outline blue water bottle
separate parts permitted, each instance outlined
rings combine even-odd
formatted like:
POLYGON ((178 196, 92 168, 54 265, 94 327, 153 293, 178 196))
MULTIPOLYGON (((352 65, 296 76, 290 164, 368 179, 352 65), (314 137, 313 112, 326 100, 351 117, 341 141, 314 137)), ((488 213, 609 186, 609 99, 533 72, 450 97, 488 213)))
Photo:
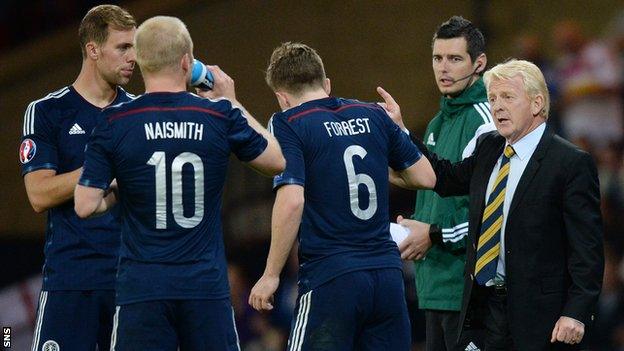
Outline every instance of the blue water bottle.
POLYGON ((198 88, 202 90, 212 90, 214 83, 214 79, 212 74, 200 60, 194 59, 190 83, 191 86, 198 88))

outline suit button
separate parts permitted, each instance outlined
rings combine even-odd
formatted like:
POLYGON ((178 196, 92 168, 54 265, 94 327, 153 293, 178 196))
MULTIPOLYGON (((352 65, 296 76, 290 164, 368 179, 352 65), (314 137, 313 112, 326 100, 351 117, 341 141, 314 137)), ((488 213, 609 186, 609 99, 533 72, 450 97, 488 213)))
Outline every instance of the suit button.
POLYGON ((510 250, 506 250, 506 254, 508 255, 512 253, 511 252, 510 250))
POLYGON ((471 281, 472 280, 474 280, 474 274, 470 274, 471 281))

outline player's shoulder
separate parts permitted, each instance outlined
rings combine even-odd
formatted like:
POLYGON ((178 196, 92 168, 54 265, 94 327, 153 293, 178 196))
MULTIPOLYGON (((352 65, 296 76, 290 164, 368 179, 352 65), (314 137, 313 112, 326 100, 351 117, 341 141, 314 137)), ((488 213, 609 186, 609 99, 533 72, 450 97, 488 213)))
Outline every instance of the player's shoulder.
POLYGON ((338 102, 340 105, 339 109, 353 108, 357 108, 368 109, 375 112, 380 113, 380 112, 385 114, 383 108, 378 104, 374 102, 368 102, 356 99, 348 98, 337 98, 338 102))
POLYGON ((133 98, 128 100, 120 101, 114 104, 108 106, 103 109, 102 110, 101 116, 109 117, 118 115, 119 114, 132 109, 136 103, 138 98, 135 95, 133 98))
POLYGON ((48 110, 54 108, 60 108, 67 103, 67 96, 71 91, 69 86, 64 86, 66 87, 61 88, 42 97, 32 101, 28 104, 27 110, 31 110, 35 109, 40 110, 48 110))
POLYGON ((225 97, 211 98, 205 98, 193 93, 188 93, 189 104, 197 107, 207 114, 217 117, 228 119, 235 115, 234 111, 244 115, 245 111, 243 107, 238 105, 238 103, 225 97))
POLYGON ((277 114, 281 118, 283 118, 290 122, 305 120, 303 117, 320 114, 321 115, 328 113, 333 114, 340 114, 345 113, 347 116, 352 110, 363 109, 373 111, 376 113, 386 115, 382 107, 375 103, 365 102, 353 99, 334 97, 321 98, 323 99, 312 100, 277 114))
POLYGON ((124 94, 123 96, 119 96, 114 103, 102 109, 100 114, 98 116, 97 123, 100 124, 112 125, 115 121, 120 120, 124 117, 137 111, 140 106, 139 100, 141 99, 142 95, 138 96, 128 93, 123 89, 118 91, 119 94, 124 94))
POLYGON ((24 113, 23 124, 23 135, 33 134, 37 125, 42 123, 46 125, 52 126, 56 125, 56 121, 63 115, 65 110, 72 108, 72 106, 67 97, 71 90, 69 86, 67 86, 48 94, 41 98, 32 101, 28 104, 24 113))

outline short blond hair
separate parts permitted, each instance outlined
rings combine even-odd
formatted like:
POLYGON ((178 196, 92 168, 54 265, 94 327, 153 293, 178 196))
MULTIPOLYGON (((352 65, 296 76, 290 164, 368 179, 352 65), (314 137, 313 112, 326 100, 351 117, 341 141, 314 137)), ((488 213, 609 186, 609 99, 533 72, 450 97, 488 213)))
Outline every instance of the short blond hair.
POLYGON ((533 98, 538 95, 542 95, 544 99, 544 106, 539 113, 547 120, 549 113, 550 99, 548 90, 543 73, 534 63, 525 60, 511 59, 503 63, 497 65, 484 74, 484 82, 488 91, 492 80, 507 80, 512 79, 518 75, 522 77, 526 94, 531 98, 533 98))
POLYGON ((113 29, 123 31, 128 31, 136 28, 136 21, 130 13, 121 7, 114 5, 99 5, 90 9, 81 21, 78 32, 83 58, 86 58, 86 44, 92 41, 99 45, 105 43, 108 38, 109 33, 109 29, 113 29))
POLYGON ((149 19, 142 23, 138 28, 135 37, 135 45, 137 57, 137 62, 142 72, 148 73, 152 73, 160 71, 166 68, 175 67, 186 53, 192 59, 193 43, 187 28, 185 24, 179 19, 175 17, 165 16, 157 16, 149 19))

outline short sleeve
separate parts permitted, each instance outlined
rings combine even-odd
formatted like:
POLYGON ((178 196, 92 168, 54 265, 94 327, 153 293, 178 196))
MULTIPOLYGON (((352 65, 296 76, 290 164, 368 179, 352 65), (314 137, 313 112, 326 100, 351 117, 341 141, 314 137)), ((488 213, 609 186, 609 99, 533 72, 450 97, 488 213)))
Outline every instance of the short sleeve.
POLYGON ((286 162, 286 167, 283 173, 275 177, 273 183, 273 188, 276 189, 283 185, 290 184, 296 184, 304 186, 305 182, 305 164, 303 154, 303 146, 301 140, 286 120, 277 116, 273 116, 270 121, 270 129, 279 143, 286 162))
POLYGON ((408 134, 402 131, 399 126, 394 123, 387 115, 385 119, 389 134, 389 166, 396 171, 401 171, 406 169, 418 161, 422 156, 422 154, 418 148, 412 142, 408 134))
POLYGON ((112 169, 112 161, 110 157, 112 153, 111 144, 112 146, 112 129, 110 124, 106 121, 102 121, 95 127, 89 140, 85 152, 85 160, 82 174, 78 184, 85 186, 107 190, 114 176, 112 169))
POLYGON ((232 123, 228 131, 227 137, 229 145, 232 151, 240 161, 246 162, 251 161, 260 155, 266 148, 268 144, 266 139, 252 128, 249 125, 243 113, 239 108, 233 107, 230 111, 229 118, 231 119, 232 123))
POLYGON ((36 101, 29 104, 24 115, 23 128, 21 142, 19 149, 19 159, 21 164, 22 176, 30 172, 42 169, 58 170, 58 156, 56 142, 54 123, 48 120, 40 105, 36 101))

